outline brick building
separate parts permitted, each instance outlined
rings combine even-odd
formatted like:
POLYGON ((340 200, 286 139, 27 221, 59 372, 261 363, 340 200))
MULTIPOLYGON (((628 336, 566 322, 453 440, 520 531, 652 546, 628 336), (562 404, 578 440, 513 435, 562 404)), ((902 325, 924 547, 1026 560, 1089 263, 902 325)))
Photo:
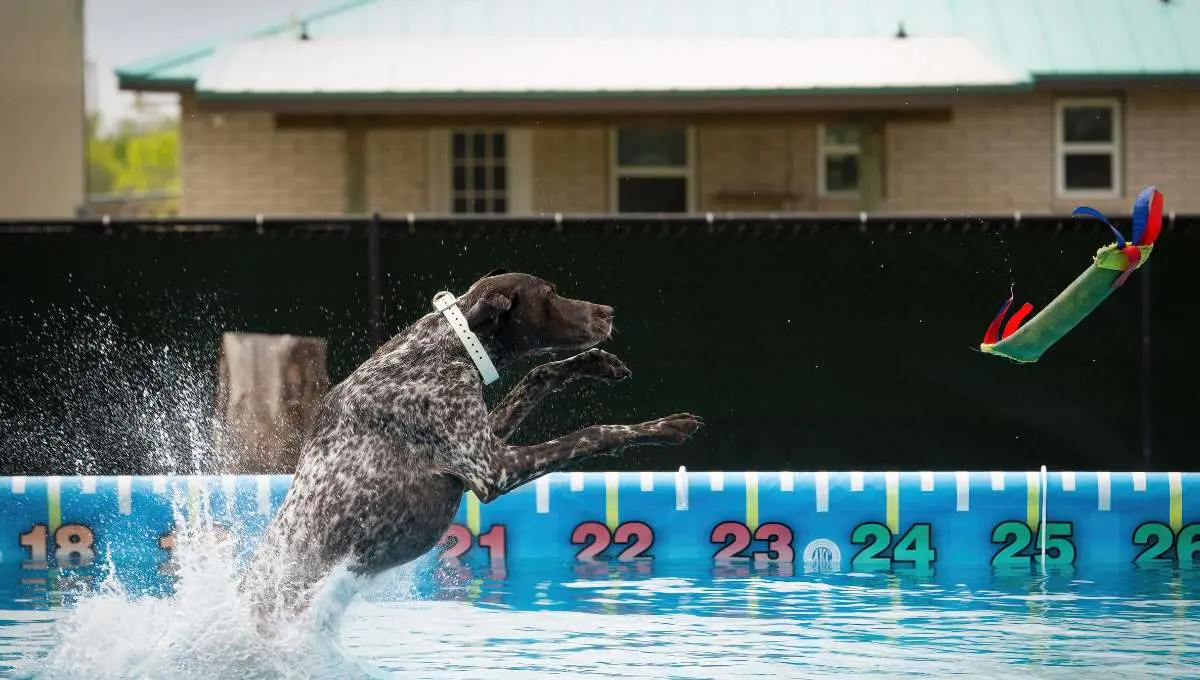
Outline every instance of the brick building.
POLYGON ((0 218, 62 218, 74 216, 85 202, 86 179, 84 19, 83 0, 39 0, 35 2, 0 2, 0 218))
POLYGON ((1140 187, 1157 183, 1175 211, 1200 211, 1200 45, 1191 34, 1200 23, 1198 0, 1091 0, 1077 3, 998 0, 553 0, 356 0, 311 16, 125 67, 118 72, 123 89, 179 92, 182 112, 182 213, 188 215, 363 212, 442 214, 450 212, 571 213, 726 211, 979 213, 1068 211, 1080 203, 1124 213, 1140 187))

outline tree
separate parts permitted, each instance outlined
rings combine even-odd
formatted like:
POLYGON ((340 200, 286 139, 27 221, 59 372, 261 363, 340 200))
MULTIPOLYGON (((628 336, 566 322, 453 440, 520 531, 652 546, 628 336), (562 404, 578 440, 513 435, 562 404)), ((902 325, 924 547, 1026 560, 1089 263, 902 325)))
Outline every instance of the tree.
POLYGON ((113 131, 106 134, 100 132, 100 117, 94 112, 87 118, 88 150, 88 194, 137 193, 179 190, 179 137, 178 120, 162 119, 145 122, 121 120, 113 131))

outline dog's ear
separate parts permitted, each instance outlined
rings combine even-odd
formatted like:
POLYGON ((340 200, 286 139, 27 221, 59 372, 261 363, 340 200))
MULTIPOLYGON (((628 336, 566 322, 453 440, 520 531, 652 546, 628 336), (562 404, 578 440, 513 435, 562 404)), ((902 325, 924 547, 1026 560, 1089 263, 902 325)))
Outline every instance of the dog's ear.
POLYGON ((485 294, 475 303, 465 315, 470 329, 476 333, 492 328, 502 315, 511 309, 512 299, 502 293, 493 291, 485 294))

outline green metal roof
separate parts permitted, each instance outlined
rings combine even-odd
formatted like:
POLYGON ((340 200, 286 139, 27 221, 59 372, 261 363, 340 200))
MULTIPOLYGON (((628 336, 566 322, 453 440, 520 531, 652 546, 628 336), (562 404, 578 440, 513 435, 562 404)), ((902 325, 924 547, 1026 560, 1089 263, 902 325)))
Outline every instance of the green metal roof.
MULTIPOLYGON (((1200 0, 525 0, 353 0, 301 18, 311 38, 369 39, 588 38, 782 38, 797 39, 895 36, 900 28, 910 37, 966 37, 1009 66, 1042 77, 1170 76, 1200 74, 1200 42, 1195 35, 1200 25, 1200 0)), ((286 34, 295 29, 287 21, 260 30, 196 45, 117 69, 123 87, 191 85, 202 74, 217 46, 229 40, 286 34)))

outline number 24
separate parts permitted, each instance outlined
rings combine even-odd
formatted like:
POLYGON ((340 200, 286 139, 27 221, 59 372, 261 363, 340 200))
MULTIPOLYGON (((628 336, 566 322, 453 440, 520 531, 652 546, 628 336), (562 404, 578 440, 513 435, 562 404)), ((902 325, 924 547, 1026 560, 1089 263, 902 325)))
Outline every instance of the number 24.
POLYGON ((920 568, 926 568, 937 560, 937 551, 932 544, 932 529, 929 523, 916 523, 892 545, 892 533, 886 525, 876 522, 866 522, 855 527, 851 535, 851 543, 865 546, 854 555, 851 566, 855 569, 887 569, 894 563, 908 563, 920 568), (893 547, 891 556, 879 556, 890 547, 893 547))

